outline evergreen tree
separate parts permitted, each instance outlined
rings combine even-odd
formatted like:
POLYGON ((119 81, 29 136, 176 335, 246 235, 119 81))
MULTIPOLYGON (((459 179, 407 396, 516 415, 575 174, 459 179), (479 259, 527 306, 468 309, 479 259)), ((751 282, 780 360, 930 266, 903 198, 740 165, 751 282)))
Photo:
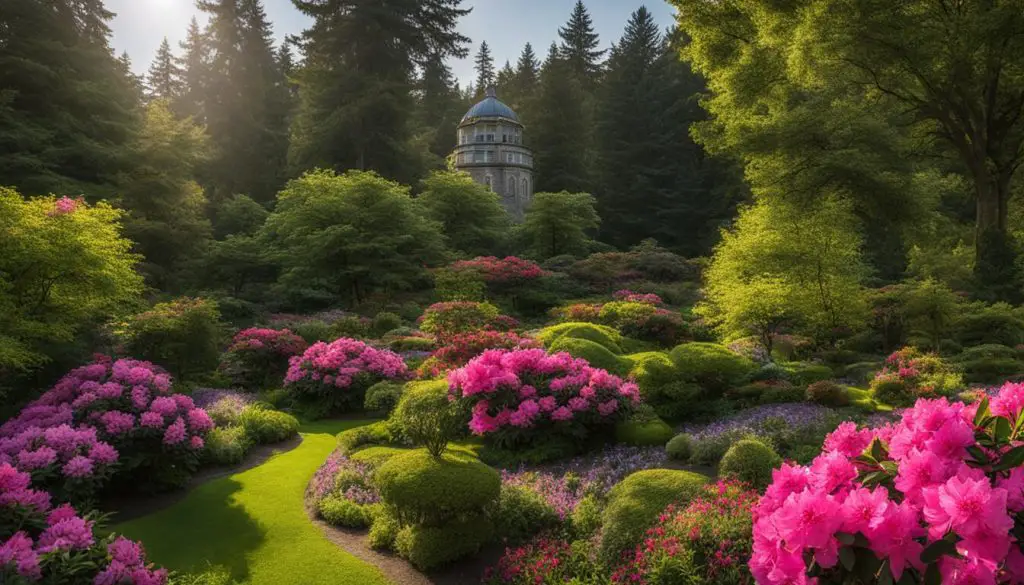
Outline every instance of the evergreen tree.
POLYGON ((494 85, 495 79, 494 62, 487 42, 483 41, 477 54, 474 59, 475 69, 477 73, 476 82, 476 90, 478 98, 483 96, 488 88, 494 85))
POLYGON ((182 72, 171 50, 168 40, 164 37, 156 56, 149 70, 146 80, 146 98, 154 99, 177 100, 181 94, 183 85, 182 78, 182 72))
POLYGON ((498 95, 503 96, 505 100, 511 93, 515 91, 514 86, 516 80, 515 76, 515 72, 512 68, 510 62, 506 60, 505 64, 498 72, 495 79, 495 84, 498 95))
POLYGON ((443 162, 456 146, 456 128, 466 108, 454 80, 451 70, 440 56, 433 55, 423 64, 419 85, 416 124, 420 139, 434 159, 427 165, 436 168, 443 168, 443 162))
POLYGON ((180 115, 193 117, 197 122, 205 123, 205 106, 210 74, 210 49, 209 39, 205 33, 200 27, 197 20, 194 16, 190 22, 186 39, 180 45, 183 54, 178 59, 177 65, 181 73, 181 94, 174 104, 175 111, 180 115))
POLYGON ((538 96, 533 110, 535 116, 531 121, 531 142, 535 155, 536 186, 538 191, 580 191, 588 188, 588 121, 582 105, 584 94, 577 80, 569 73, 569 65, 559 57, 557 47, 553 44, 541 74, 538 96))
POLYGON ((296 173, 315 167, 339 169, 373 169, 385 176, 411 184, 422 172, 421 155, 410 145, 414 132, 411 117, 414 112, 414 68, 434 56, 466 57, 468 39, 455 30, 457 19, 469 11, 460 8, 461 0, 292 0, 300 11, 313 18, 313 24, 299 37, 299 45, 305 57, 302 69, 295 76, 299 89, 299 104, 292 126, 289 160, 291 170, 296 173))
POLYGON ((92 200, 112 196, 116 174, 127 164, 128 144, 137 125, 134 109, 137 105, 137 94, 121 63, 113 54, 108 44, 110 13, 97 1, 75 2, 68 0, 4 0, 0 14, 0 184, 17 187, 24 195, 55 193, 75 195, 84 194, 92 200))
POLYGON ((598 50, 600 44, 598 35, 595 31, 591 17, 582 0, 577 0, 569 20, 565 26, 559 28, 559 35, 561 39, 560 55, 568 63, 568 69, 587 89, 591 88, 596 81, 601 69, 600 60, 606 51, 598 50))

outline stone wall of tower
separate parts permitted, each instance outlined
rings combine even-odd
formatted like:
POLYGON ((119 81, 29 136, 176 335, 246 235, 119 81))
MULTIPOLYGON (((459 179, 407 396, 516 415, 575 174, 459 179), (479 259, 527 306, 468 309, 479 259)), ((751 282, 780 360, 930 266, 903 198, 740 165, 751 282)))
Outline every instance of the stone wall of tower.
POLYGON ((529 169, 511 166, 475 166, 460 169, 470 174, 475 182, 485 185, 489 185, 492 191, 499 195, 502 203, 514 221, 522 221, 526 211, 532 201, 533 191, 533 174, 529 169))

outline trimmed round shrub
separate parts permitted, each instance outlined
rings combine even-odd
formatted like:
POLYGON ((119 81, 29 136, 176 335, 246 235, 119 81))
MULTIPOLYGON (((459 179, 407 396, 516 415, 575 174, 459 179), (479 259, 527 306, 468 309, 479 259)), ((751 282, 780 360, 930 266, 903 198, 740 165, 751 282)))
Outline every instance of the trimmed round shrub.
POLYGON ((461 558, 478 552, 483 545, 492 538, 494 530, 489 518, 482 514, 453 521, 442 526, 432 526, 410 525, 402 527, 394 537, 394 550, 421 571, 429 571, 461 558))
POLYGON ((501 481, 498 472, 477 460, 469 457, 446 453, 440 457, 434 457, 425 450, 415 450, 392 457, 378 468, 375 479, 382 500, 394 509, 403 524, 420 524, 438 526, 457 516, 481 512, 496 501, 500 493, 501 481))
POLYGON ((346 498, 335 495, 331 495, 323 499, 318 506, 319 515, 328 523, 334 526, 350 528, 365 528, 373 524, 375 505, 362 505, 346 498))
POLYGON ((236 334, 231 345, 225 353, 221 355, 219 370, 230 378, 235 385, 252 390, 256 390, 279 384, 287 372, 290 358, 303 352, 307 346, 306 340, 287 329, 279 330, 271 329, 249 328, 236 334))
POLYGON ((610 302, 603 305, 600 311, 599 316, 603 323, 613 327, 620 328, 624 326, 634 325, 644 321, 657 311, 656 305, 650 303, 636 302, 623 300, 610 302))
POLYGON ((680 345, 671 350, 669 356, 676 367, 681 379, 697 383, 712 392, 719 393, 731 387, 735 387, 745 381, 756 369, 755 363, 751 360, 733 352, 723 346, 711 343, 692 342, 680 345))
POLYGON ((831 380, 823 380, 810 384, 807 388, 806 393, 806 397, 808 401, 826 406, 839 407, 848 406, 850 403, 850 399, 845 387, 831 380))
POLYGON ((579 323, 569 322, 548 327, 539 331, 536 336, 545 347, 549 347, 563 337, 575 339, 584 339, 598 344, 614 354, 621 354, 622 335, 612 327, 590 323, 579 323))
POLYGON ((588 494, 583 497, 572 511, 569 518, 571 528, 576 537, 582 539, 590 538, 594 534, 601 528, 603 508, 601 500, 593 494, 588 494))
POLYGON ((762 490, 772 481, 772 471, 782 464, 782 459, 771 447, 760 441, 753 439, 744 439, 731 446, 723 457, 719 465, 719 475, 734 478, 762 490))
POLYGON ((876 377, 872 382, 870 388, 875 400, 881 403, 893 406, 908 406, 914 402, 914 396, 904 381, 895 376, 887 376, 883 377, 876 377))
POLYGON ((361 447, 368 445, 383 445, 392 442, 393 438, 389 424, 385 421, 381 421, 376 423, 349 429, 338 434, 338 446, 344 454, 349 454, 361 447))
POLYGON ((405 447, 401 447, 385 446, 384 445, 367 447, 357 451, 349 457, 352 461, 366 464, 373 468, 377 468, 385 462, 398 455, 410 452, 412 449, 405 447))
POLYGON ((402 336, 388 341, 388 347, 392 350, 397 352, 418 351, 433 351, 436 346, 435 340, 428 337, 406 336, 402 336))
POLYGON ((387 414, 391 412, 398 403, 404 391, 404 384, 390 381, 382 381, 370 387, 366 392, 364 403, 364 409, 370 412, 375 412, 387 414))
POLYGON ((461 333, 465 333, 488 328, 494 325, 500 314, 499 309, 492 304, 484 302, 458 301, 436 303, 427 308, 420 324, 420 329, 425 332, 430 333, 440 338, 444 338, 461 333))
POLYGON ((373 520, 372 525, 368 534, 368 543, 371 548, 379 550, 392 549, 397 535, 401 528, 401 524, 392 510, 384 505, 373 520))
POLYGON ((954 339, 964 347, 976 346, 986 344, 999 344, 1012 347, 1024 342, 1024 321, 1017 315, 1012 307, 1005 303, 999 303, 986 307, 977 313, 963 315, 954 324, 954 339))
POLYGON ((692 449, 692 439, 690 435, 684 433, 680 433, 672 438, 666 445, 666 451, 669 458, 678 461, 686 462, 690 460, 692 449))
POLYGON ((239 426, 215 427, 206 437, 205 457, 207 461, 217 465, 231 465, 239 463, 243 460, 250 445, 250 441, 244 429, 239 426))
POLYGON ((381 336, 402 326, 402 318, 397 314, 389 312, 379 312, 374 316, 370 326, 371 331, 377 336, 381 336))
POLYGON ((166 303, 159 303, 149 310, 135 315, 117 326, 115 335, 123 345, 126 354, 162 366, 180 381, 190 380, 214 371, 218 364, 223 340, 226 332, 216 302, 207 299, 183 297, 166 303))
POLYGON ((564 352, 568 353, 574 357, 586 360, 592 367, 599 368, 618 375, 625 375, 629 370, 630 362, 614 354, 600 344, 584 339, 562 337, 549 346, 549 351, 553 353, 564 352))
POLYGON ((238 422, 245 432, 250 441, 256 444, 268 444, 280 442, 295 436, 298 432, 299 422, 294 416, 286 413, 266 408, 259 405, 254 405, 245 408, 239 417, 238 422))
POLYGON ((628 476, 609 492, 607 505, 603 513, 601 549, 601 555, 608 563, 619 560, 621 553, 631 548, 642 540, 645 530, 655 522, 662 511, 671 503, 684 504, 700 493, 708 478, 695 473, 677 470, 653 469, 636 472, 628 476))
POLYGON ((629 420, 619 423, 616 427, 616 442, 637 446, 663 446, 673 437, 673 430, 666 422, 659 418, 655 417, 648 420, 629 420))
POLYGON ((828 366, 821 364, 813 364, 801 362, 796 362, 783 365, 789 374, 790 379, 796 386, 806 386, 815 382, 832 379, 834 376, 833 370, 828 366))
POLYGON ((652 407, 660 418, 676 421, 690 418, 693 413, 700 412, 700 405, 699 398, 704 391, 701 386, 695 383, 678 380, 641 390, 644 402, 652 407))
POLYGON ((458 403, 450 399, 448 384, 442 380, 409 383, 389 422, 393 432, 403 435, 416 445, 425 447, 430 454, 438 458, 445 450, 449 441, 461 434, 466 425, 466 418, 458 403))
POLYGON ((653 351, 633 354, 624 357, 633 363, 628 375, 636 381, 644 398, 646 399, 648 389, 674 381, 678 375, 674 365, 666 353, 653 351))
POLYGON ((502 484, 497 511, 494 515, 494 521, 497 536, 513 544, 523 542, 559 524, 559 516, 543 497, 535 491, 520 485, 502 484))
POLYGON ((857 384, 861 384, 868 383, 883 366, 880 362, 859 362, 847 366, 843 371, 843 377, 851 380, 857 384))

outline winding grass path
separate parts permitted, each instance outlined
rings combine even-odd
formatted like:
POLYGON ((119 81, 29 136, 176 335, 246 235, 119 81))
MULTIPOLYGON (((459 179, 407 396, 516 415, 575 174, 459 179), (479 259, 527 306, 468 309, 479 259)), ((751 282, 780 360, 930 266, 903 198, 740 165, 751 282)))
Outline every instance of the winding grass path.
POLYGON ((304 492, 309 479, 335 447, 337 432, 373 421, 322 421, 301 427, 302 441, 296 449, 275 456, 260 466, 201 485, 176 504, 152 514, 113 527, 115 531, 143 542, 150 560, 173 570, 194 572, 217 566, 226 568, 235 580, 248 585, 387 585, 388 581, 376 568, 346 552, 328 540, 322 529, 311 522, 304 507, 304 492))

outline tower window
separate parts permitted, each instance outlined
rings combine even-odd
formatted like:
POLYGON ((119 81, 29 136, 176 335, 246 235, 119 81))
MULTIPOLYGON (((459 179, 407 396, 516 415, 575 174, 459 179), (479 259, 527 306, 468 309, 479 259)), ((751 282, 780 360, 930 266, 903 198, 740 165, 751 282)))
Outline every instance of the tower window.
POLYGON ((506 156, 506 162, 509 163, 513 163, 514 161, 513 157, 513 153, 507 153, 506 156))
POLYGON ((514 197, 516 196, 516 181, 515 177, 510 177, 508 181, 508 191, 507 195, 514 197))
POLYGON ((530 193, 529 188, 529 183, 527 178, 523 178, 521 183, 522 185, 522 193, 524 197, 528 197, 530 193))

